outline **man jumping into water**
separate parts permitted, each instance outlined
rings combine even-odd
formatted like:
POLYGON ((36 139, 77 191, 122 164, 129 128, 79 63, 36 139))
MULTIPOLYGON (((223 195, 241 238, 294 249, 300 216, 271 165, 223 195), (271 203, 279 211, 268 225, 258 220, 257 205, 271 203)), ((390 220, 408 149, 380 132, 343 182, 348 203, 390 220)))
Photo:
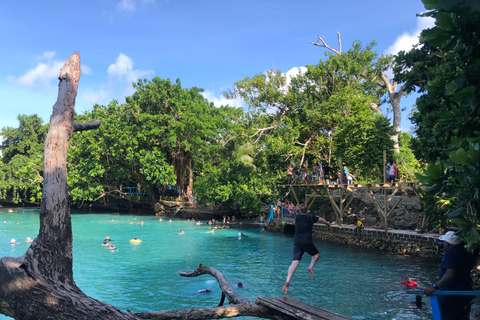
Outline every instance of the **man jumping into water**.
POLYGON ((324 219, 320 217, 308 214, 308 210, 306 206, 301 207, 301 215, 297 215, 295 219, 295 230, 294 241, 293 260, 288 270, 287 279, 283 288, 284 294, 287 294, 292 276, 299 264, 304 252, 306 252, 312 256, 312 259, 310 265, 307 269, 309 272, 312 279, 314 278, 313 269, 319 258, 320 254, 319 250, 312 241, 312 228, 313 224, 319 221, 327 225, 329 231, 331 227, 330 223, 324 219))

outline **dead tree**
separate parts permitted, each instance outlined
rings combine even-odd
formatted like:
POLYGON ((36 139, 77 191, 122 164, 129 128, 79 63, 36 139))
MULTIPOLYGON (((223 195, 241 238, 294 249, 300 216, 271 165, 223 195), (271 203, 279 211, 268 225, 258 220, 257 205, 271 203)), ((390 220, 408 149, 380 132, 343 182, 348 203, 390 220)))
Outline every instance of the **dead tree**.
MULTIPOLYGON (((98 128, 102 121, 85 124, 77 124, 73 122, 75 102, 80 75, 80 56, 76 51, 66 62, 61 70, 58 96, 50 121, 50 129, 45 140, 44 163, 44 181, 42 199, 40 210, 40 229, 37 237, 24 255, 18 258, 4 257, 0 259, 0 313, 18 319, 47 319, 51 320, 76 319, 138 319, 145 318, 143 313, 135 314, 123 311, 86 295, 77 286, 73 278, 72 241, 73 240, 67 183, 67 153, 71 136, 74 131, 98 128)), ((152 313, 152 319, 175 318, 175 314, 181 314, 180 319, 193 319, 224 318, 247 315, 273 319, 280 319, 278 315, 273 314, 263 307, 249 302, 244 298, 236 295, 224 279, 219 282, 226 297, 233 303, 239 303, 235 306, 198 310, 164 311, 165 317, 156 316, 152 313)), ((223 279, 218 271, 208 268, 199 268, 189 276, 205 273, 210 273, 218 279, 223 279)), ((184 277, 190 273, 183 273, 184 277)))

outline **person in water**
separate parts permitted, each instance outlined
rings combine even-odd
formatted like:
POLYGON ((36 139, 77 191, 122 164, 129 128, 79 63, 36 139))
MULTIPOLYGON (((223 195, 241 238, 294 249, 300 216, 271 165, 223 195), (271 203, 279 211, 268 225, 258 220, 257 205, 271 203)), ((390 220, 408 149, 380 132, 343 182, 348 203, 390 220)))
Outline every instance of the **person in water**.
POLYGON ((207 288, 208 289, 200 289, 196 292, 199 294, 207 294, 211 293, 211 290, 207 288))
POLYGON ((311 263, 307 269, 312 279, 314 278, 313 269, 319 258, 320 253, 317 247, 312 240, 312 232, 313 224, 319 221, 327 225, 327 230, 331 230, 331 226, 328 221, 318 216, 310 215, 307 207, 303 206, 301 209, 301 214, 296 216, 295 221, 294 249, 293 252, 293 260, 288 270, 287 280, 284 285, 283 290, 284 294, 288 293, 289 286, 294 273, 299 264, 304 252, 306 252, 312 256, 311 263))
POLYGON ((176 234, 178 235, 182 235, 186 233, 182 230, 181 229, 180 233, 176 234))
POLYGON ((409 275, 407 275, 405 280, 399 283, 400 284, 405 286, 406 288, 411 289, 416 288, 420 288, 420 286, 416 283, 418 282, 413 281, 409 275))
POLYGON ((416 300, 411 302, 411 308, 418 308, 418 309, 422 308, 426 306, 426 303, 424 302, 422 302, 422 296, 420 295, 416 295, 416 300))

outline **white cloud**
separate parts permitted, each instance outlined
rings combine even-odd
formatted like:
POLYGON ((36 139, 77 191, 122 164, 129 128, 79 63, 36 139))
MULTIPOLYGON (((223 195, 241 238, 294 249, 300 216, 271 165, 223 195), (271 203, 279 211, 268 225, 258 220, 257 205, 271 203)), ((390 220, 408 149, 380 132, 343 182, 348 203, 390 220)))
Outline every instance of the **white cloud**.
POLYGON ((60 73, 60 69, 64 66, 64 61, 56 60, 53 59, 55 55, 55 51, 47 51, 43 53, 43 55, 37 58, 38 61, 35 67, 32 68, 22 75, 17 77, 11 75, 7 77, 10 82, 17 85, 34 89, 40 91, 49 92, 52 86, 52 80, 57 80, 60 73))
POLYGON ((91 89, 87 89, 81 96, 84 101, 94 104, 96 103, 100 104, 107 103, 107 99, 117 99, 120 103, 124 103, 124 98, 134 93, 134 89, 132 86, 132 82, 136 82, 140 78, 149 77, 154 74, 154 70, 142 70, 134 69, 135 64, 132 58, 122 53, 117 57, 114 63, 108 66, 107 71, 108 78, 107 83, 103 84, 97 90, 91 89))
POLYGON ((121 0, 117 3, 116 7, 117 11, 124 11, 135 12, 137 8, 137 3, 139 3, 143 5, 148 4, 154 4, 156 0, 121 0))
POLYGON ((92 73, 92 69, 88 66, 86 64, 82 64, 81 67, 82 74, 89 75, 93 74, 92 73))
POLYGON ((406 32, 399 36, 391 46, 386 49, 385 54, 395 54, 402 50, 407 51, 411 50, 413 46, 419 42, 419 38, 421 31, 428 28, 432 28, 434 25, 434 19, 430 17, 417 17, 417 23, 416 27, 414 31, 410 33, 406 32))
POLYGON ((120 0, 122 1, 118 2, 116 8, 121 11, 132 11, 132 12, 136 11, 136 1, 134 0, 120 0))
POLYGON ((216 107, 219 107, 223 105, 229 105, 237 108, 244 107, 244 103, 242 99, 241 98, 231 99, 226 99, 224 96, 216 97, 212 91, 206 90, 202 93, 202 94, 208 101, 213 102, 216 107))
POLYGON ((113 79, 123 80, 127 80, 131 82, 135 82, 140 78, 153 74, 155 72, 152 70, 133 70, 134 63, 132 59, 126 55, 121 53, 116 59, 115 63, 110 65, 107 71, 109 76, 113 79))
POLYGON ((104 89, 106 88, 101 88, 97 91, 93 91, 89 90, 81 95, 82 99, 83 100, 91 104, 100 104, 104 102, 108 98, 109 94, 110 93, 104 89))

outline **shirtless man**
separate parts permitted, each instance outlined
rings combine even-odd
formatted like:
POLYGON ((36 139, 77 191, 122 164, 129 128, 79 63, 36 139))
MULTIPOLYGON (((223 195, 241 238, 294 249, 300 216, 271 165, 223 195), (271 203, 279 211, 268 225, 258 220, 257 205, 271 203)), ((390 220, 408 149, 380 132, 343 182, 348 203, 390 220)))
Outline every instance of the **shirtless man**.
POLYGON ((309 272, 312 279, 314 278, 313 269, 319 258, 320 254, 319 250, 312 241, 312 230, 313 224, 319 221, 327 225, 329 231, 331 228, 330 223, 324 219, 320 217, 308 214, 308 210, 306 206, 301 207, 301 214, 296 216, 295 221, 294 249, 293 252, 293 260, 288 270, 287 280, 284 285, 283 290, 284 294, 288 293, 290 282, 295 271, 299 264, 304 252, 306 252, 312 256, 311 263, 307 269, 309 272))

